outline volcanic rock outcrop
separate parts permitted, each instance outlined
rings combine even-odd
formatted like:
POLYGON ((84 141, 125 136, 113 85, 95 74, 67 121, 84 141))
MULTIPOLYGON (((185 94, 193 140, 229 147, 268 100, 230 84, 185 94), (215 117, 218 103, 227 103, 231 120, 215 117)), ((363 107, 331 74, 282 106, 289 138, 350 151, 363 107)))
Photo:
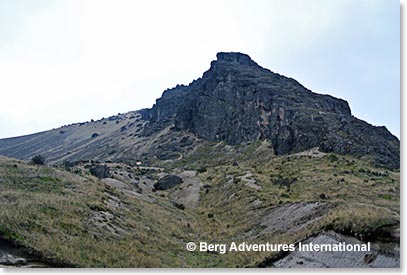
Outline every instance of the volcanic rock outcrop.
POLYGON ((150 127, 159 129, 173 122, 176 130, 187 130, 206 140, 215 141, 223 141, 232 145, 258 140, 270 139, 275 154, 279 155, 298 152, 317 147, 322 151, 361 156, 372 155, 376 165, 397 169, 399 165, 399 140, 384 127, 377 127, 353 117, 347 101, 330 96, 314 93, 295 80, 272 72, 258 65, 248 55, 240 53, 217 53, 217 60, 212 62, 210 69, 203 74, 202 78, 194 81, 188 86, 181 85, 165 91, 162 96, 150 110, 145 110, 143 116, 150 121, 150 127))

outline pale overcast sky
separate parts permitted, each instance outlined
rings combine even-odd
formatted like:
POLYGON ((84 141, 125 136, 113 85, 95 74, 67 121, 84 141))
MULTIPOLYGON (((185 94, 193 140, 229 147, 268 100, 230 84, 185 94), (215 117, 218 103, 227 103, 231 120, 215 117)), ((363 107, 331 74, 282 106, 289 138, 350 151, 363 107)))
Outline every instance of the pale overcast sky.
POLYGON ((400 137, 400 95, 399 0, 301 0, 193 1, 55 0, 0 0, 0 138, 21 135, 46 130, 75 122, 88 121, 128 111, 151 107, 164 90, 179 84, 187 84, 207 70, 219 51, 240 51, 248 54, 259 64, 274 71, 296 79, 314 92, 328 94, 345 99, 349 102, 354 115, 375 125, 384 125, 394 134, 400 137))

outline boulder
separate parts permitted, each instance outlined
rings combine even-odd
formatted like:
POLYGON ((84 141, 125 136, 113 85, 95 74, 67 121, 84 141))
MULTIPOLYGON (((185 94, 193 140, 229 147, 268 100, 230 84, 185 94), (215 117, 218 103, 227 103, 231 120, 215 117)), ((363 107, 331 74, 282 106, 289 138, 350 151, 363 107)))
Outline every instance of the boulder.
POLYGON ((165 176, 156 182, 154 185, 155 190, 167 190, 174 187, 179 184, 183 183, 183 179, 175 175, 168 175, 166 176, 165 176))
POLYGON ((3 256, 0 256, 0 265, 13 266, 17 266, 22 265, 27 263, 27 260, 23 258, 12 256, 14 255, 7 254, 3 256))
POLYGON ((110 168, 105 165, 95 165, 90 168, 90 173, 94 176, 100 179, 106 178, 110 178, 111 177, 110 168))

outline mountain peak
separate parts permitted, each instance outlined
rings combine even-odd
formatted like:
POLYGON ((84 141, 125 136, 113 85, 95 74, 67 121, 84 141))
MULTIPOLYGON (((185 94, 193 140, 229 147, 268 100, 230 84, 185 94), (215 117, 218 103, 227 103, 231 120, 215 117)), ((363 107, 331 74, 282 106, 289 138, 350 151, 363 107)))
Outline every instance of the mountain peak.
POLYGON ((238 52, 220 52, 216 54, 217 58, 217 61, 229 62, 230 63, 235 63, 243 65, 257 65, 250 57, 249 55, 238 52))
POLYGON ((229 144, 239 144, 259 140, 269 140, 276 155, 295 153, 318 147, 321 151, 357 155, 373 154, 377 165, 395 168, 399 167, 399 140, 389 132, 352 117, 349 105, 345 100, 326 95, 314 93, 293 79, 283 76, 261 67, 246 54, 235 52, 219 52, 216 60, 211 62, 211 67, 202 77, 189 85, 174 89, 164 94, 144 117, 150 121, 150 129, 161 129, 172 124, 175 130, 184 130, 190 132, 203 139, 211 141, 223 141, 229 144))

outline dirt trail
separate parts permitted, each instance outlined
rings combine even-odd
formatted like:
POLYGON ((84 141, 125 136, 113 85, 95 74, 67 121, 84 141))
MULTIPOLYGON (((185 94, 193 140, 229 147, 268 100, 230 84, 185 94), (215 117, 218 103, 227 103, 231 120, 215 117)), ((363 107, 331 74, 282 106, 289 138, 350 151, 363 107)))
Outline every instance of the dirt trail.
POLYGON ((196 171, 184 171, 177 175, 182 178, 184 182, 179 190, 174 191, 170 196, 175 201, 184 205, 189 208, 195 208, 199 205, 200 195, 200 190, 203 184, 200 178, 196 175, 196 171))

